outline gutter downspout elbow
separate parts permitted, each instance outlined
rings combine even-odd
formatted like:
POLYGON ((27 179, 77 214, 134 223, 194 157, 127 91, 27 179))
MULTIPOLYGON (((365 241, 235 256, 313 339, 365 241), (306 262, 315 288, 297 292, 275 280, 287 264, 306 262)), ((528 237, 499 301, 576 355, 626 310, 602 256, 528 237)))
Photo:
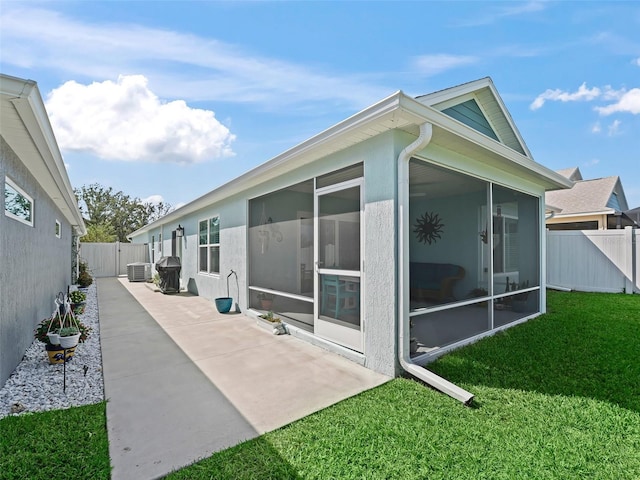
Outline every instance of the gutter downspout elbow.
POLYGON ((409 161, 412 154, 428 145, 432 138, 433 129, 432 124, 426 122, 420 125, 420 133, 417 139, 402 150, 398 157, 397 163, 398 173, 398 257, 399 261, 398 274, 398 357, 400 365, 406 372, 428 384, 438 390, 460 401, 467 406, 472 402, 474 395, 430 371, 411 362, 409 348, 409 322, 408 313, 409 295, 409 276, 407 267, 409 263, 409 240, 407 235, 409 222, 408 208, 409 188, 409 161))

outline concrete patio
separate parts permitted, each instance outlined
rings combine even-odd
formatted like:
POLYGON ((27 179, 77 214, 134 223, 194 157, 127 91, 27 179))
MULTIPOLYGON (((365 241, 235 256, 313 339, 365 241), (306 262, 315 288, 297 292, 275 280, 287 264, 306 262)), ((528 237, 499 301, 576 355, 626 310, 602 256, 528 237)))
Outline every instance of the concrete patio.
POLYGON ((108 430, 113 480, 156 478, 211 454, 285 425, 356 394, 386 382, 389 377, 375 373, 340 356, 287 335, 275 336, 243 314, 219 314, 211 300, 185 293, 165 295, 152 289, 149 284, 128 282, 127 278, 103 278, 97 279, 108 430))

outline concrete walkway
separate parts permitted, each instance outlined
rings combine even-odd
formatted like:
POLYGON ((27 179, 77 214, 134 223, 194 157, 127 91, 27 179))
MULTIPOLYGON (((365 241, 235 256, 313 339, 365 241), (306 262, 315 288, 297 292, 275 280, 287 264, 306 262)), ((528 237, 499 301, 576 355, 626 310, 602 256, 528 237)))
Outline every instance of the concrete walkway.
POLYGON ((274 336, 243 314, 219 314, 210 300, 188 294, 164 295, 151 289, 144 283, 129 283, 126 278, 103 278, 97 280, 101 338, 112 475, 113 480, 157 478, 213 453, 287 424, 358 393, 388 381, 389 377, 378 374, 341 357, 287 335, 274 336))

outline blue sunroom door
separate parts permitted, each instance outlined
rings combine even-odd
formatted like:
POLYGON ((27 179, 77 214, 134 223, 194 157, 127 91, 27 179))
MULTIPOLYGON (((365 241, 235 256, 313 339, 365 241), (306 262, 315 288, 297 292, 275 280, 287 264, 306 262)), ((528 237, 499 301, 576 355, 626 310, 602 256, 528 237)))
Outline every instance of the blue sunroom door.
POLYGON ((336 185, 316 190, 315 215, 316 226, 315 273, 315 309, 314 331, 316 335, 359 352, 363 352, 361 310, 361 245, 362 179, 357 179, 336 185))

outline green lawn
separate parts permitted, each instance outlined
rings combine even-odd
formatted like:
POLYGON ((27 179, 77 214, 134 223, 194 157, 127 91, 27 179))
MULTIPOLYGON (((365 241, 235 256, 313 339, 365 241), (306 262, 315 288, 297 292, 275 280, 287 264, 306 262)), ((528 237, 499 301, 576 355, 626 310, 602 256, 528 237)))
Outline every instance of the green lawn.
POLYGON ((0 419, 0 480, 32 480, 65 478, 94 480, 109 479, 110 469, 105 410, 105 402, 94 405, 0 419))
MULTIPOLYGON (((224 451, 170 475, 169 479, 564 479, 640 479, 640 296, 549 292, 549 314, 448 355, 428 367, 477 395, 472 409, 411 379, 397 379, 273 432, 224 451)), ((56 478, 51 472, 37 468, 43 458, 57 455, 70 456, 77 466, 64 472, 73 472, 73 478, 107 478, 109 470, 103 459, 108 458, 104 425, 104 405, 0 420, 0 478, 56 478), (55 438, 47 437, 54 424, 55 438)))

